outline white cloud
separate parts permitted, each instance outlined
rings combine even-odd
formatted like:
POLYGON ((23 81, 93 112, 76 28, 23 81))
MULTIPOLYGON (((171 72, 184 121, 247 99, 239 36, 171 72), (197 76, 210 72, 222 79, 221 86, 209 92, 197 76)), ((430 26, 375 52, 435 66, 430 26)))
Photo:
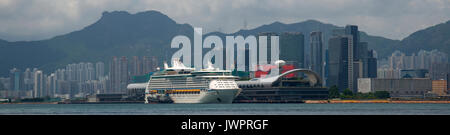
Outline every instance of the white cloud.
POLYGON ((252 28, 277 21, 292 23, 310 19, 314 19, 341 26, 348 24, 354 24, 359 25, 361 30, 373 35, 396 39, 401 39, 418 30, 450 20, 450 0, 338 0, 244 0, 163 0, 137 0, 133 1, 115 0, 6 0, 0 0, 0 34, 0 38, 12 41, 21 40, 33 40, 44 39, 81 29, 99 19, 103 11, 125 10, 134 13, 149 10, 158 10, 167 15, 179 23, 188 23, 198 27, 203 27, 206 32, 219 30, 229 33, 242 29, 246 20, 249 28, 252 28))

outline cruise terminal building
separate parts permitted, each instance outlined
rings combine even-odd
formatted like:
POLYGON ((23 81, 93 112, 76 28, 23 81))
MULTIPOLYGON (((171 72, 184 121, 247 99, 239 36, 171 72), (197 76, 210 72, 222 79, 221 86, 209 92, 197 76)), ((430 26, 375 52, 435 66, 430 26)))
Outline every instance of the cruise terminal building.
POLYGON ((235 99, 233 103, 301 103, 305 100, 324 100, 328 99, 328 89, 322 86, 323 82, 319 75, 312 71, 307 69, 294 69, 283 73, 277 76, 271 77, 261 78, 257 78, 247 81, 236 81, 239 86, 242 90, 241 94, 235 99), (298 76, 303 76, 305 77, 291 78, 287 78, 285 77, 293 74, 301 74, 298 76))

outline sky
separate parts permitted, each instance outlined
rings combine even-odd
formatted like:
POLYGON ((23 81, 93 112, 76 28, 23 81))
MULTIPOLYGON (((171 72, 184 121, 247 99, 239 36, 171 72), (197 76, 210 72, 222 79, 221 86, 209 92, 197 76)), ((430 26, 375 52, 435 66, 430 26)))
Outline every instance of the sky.
POLYGON ((205 32, 219 31, 226 33, 232 33, 242 29, 250 29, 277 21, 288 24, 312 19, 331 24, 342 26, 349 24, 358 25, 360 30, 372 35, 401 40, 416 31, 450 20, 450 0, 0 0, 0 39, 11 41, 27 41, 47 39, 81 29, 97 21, 104 11, 126 11, 134 13, 151 10, 157 10, 167 15, 178 23, 187 23, 197 27, 202 27, 205 32))

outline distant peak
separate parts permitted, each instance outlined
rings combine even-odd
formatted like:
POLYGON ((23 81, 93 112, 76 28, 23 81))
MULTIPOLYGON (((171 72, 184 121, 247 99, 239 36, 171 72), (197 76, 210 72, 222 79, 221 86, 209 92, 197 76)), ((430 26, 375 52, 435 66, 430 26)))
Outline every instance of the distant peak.
POLYGON ((126 11, 111 11, 113 12, 104 11, 102 14, 103 17, 108 16, 124 15, 129 15, 131 14, 126 11))
POLYGON ((164 15, 164 14, 158 11, 154 10, 148 10, 150 11, 145 11, 136 13, 136 15, 164 15))
POLYGON ((309 20, 304 21, 304 23, 323 23, 321 22, 313 19, 309 19, 309 20))
POLYGON ((9 41, 1 39, 0 38, 0 43, 5 43, 9 42, 9 41))
POLYGON ((153 18, 155 17, 160 19, 163 18, 169 18, 168 16, 158 11, 152 10, 148 10, 150 11, 139 12, 135 14, 130 14, 129 12, 125 11, 114 11, 110 12, 106 11, 102 13, 102 18, 114 18, 131 17, 138 17, 149 18, 153 18))
POLYGON ((277 21, 276 21, 271 24, 273 25, 286 25, 284 23, 277 21))
POLYGON ((139 12, 135 14, 130 14, 129 12, 125 11, 114 11, 110 12, 108 11, 104 11, 102 14, 102 16, 122 16, 126 15, 124 16, 132 15, 143 16, 147 16, 151 15, 150 16, 158 15, 167 16, 162 13, 158 11, 152 10, 147 11, 139 12))

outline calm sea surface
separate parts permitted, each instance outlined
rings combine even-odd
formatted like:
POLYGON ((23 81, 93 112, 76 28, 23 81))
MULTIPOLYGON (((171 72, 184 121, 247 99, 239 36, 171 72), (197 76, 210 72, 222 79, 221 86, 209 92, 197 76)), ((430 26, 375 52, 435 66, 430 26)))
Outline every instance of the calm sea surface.
POLYGON ((395 115, 450 115, 450 104, 0 104, 0 114, 23 114, 66 115, 199 115, 203 114, 210 115, 373 115, 386 115, 390 114, 395 115))

